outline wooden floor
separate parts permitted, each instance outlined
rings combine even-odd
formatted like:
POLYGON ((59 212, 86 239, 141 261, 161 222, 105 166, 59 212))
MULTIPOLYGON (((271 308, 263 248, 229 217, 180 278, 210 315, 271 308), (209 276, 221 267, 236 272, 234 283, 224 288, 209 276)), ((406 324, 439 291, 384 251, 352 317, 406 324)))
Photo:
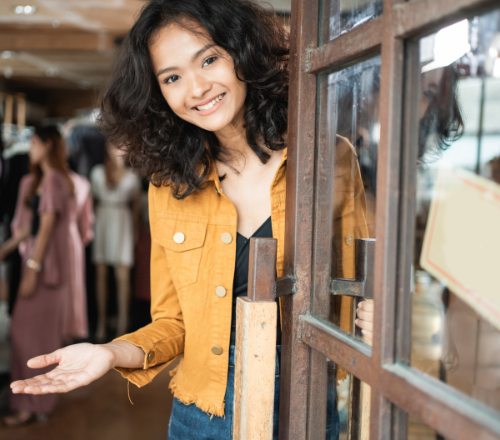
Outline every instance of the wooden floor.
POLYGON ((0 425, 0 439, 11 440, 110 440, 114 439, 127 440, 167 440, 168 423, 173 399, 168 387, 170 379, 169 368, 158 375, 152 383, 140 389, 131 384, 130 390, 133 406, 128 400, 126 382, 119 373, 112 371, 98 381, 86 387, 62 395, 56 412, 45 422, 37 422, 21 428, 6 428, 0 425))

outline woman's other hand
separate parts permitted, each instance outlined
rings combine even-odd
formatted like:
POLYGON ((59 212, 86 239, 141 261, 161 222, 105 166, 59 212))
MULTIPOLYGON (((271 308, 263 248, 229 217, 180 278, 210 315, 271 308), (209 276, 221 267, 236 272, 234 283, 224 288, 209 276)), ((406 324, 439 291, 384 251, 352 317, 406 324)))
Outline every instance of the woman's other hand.
POLYGON ((114 366, 115 356, 113 351, 103 345, 95 345, 87 343, 83 343, 65 347, 47 355, 38 356, 28 361, 28 366, 34 369, 46 367, 55 364, 59 364, 56 368, 48 373, 25 380, 16 381, 11 384, 13 394, 33 394, 64 393, 89 384, 101 377, 114 366))
POLYGON ((22 298, 30 298, 33 294, 35 290, 37 278, 37 274, 33 269, 27 270, 22 279, 19 289, 19 296, 22 298))
POLYGON ((373 328, 374 304, 372 300, 368 300, 358 303, 357 314, 358 319, 354 322, 362 329, 362 332, 366 339, 368 344, 372 345, 373 337, 373 328))

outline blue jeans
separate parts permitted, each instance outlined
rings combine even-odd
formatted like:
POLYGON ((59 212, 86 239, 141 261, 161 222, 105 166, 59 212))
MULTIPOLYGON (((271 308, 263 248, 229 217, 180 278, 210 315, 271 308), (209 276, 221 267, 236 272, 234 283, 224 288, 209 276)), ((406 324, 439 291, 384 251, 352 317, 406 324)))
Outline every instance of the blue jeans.
MULTIPOLYGON (((224 400, 225 404, 225 416, 221 417, 213 416, 211 421, 211 416, 197 408, 195 404, 186 405, 174 398, 168 433, 168 440, 233 440, 233 417, 234 383, 235 347, 230 345, 229 360, 229 365, 227 387, 224 400)), ((273 423, 273 440, 278 440, 279 397, 280 391, 280 366, 281 346, 277 346, 276 362, 275 397, 273 423)))

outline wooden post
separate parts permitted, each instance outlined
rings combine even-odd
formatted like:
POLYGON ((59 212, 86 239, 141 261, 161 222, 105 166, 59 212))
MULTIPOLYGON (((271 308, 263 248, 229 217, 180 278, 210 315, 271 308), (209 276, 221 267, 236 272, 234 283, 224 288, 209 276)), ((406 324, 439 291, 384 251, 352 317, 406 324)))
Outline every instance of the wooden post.
POLYGON ((14 100, 12 95, 6 94, 5 96, 5 100, 4 123, 4 134, 5 136, 9 136, 11 132, 12 128, 11 126, 13 117, 13 114, 14 100))
POLYGON ((17 114, 17 124, 18 130, 19 130, 25 127, 26 123, 26 99, 24 94, 18 94, 17 96, 16 94, 17 114))
POLYGON ((236 351, 235 362, 235 386, 233 436, 233 440, 272 440, 273 426, 276 350, 277 305, 276 300, 276 261, 277 243, 276 239, 260 238, 253 238, 250 242, 249 276, 248 283, 248 297, 238 298, 237 303, 236 351))

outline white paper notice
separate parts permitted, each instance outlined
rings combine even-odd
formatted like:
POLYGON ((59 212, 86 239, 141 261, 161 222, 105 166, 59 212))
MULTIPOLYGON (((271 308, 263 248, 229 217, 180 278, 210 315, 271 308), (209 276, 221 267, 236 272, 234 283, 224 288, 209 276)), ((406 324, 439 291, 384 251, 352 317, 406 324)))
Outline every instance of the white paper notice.
POLYGON ((500 329, 500 185, 465 170, 441 170, 433 194, 420 263, 423 268, 444 284, 493 325, 500 329))

